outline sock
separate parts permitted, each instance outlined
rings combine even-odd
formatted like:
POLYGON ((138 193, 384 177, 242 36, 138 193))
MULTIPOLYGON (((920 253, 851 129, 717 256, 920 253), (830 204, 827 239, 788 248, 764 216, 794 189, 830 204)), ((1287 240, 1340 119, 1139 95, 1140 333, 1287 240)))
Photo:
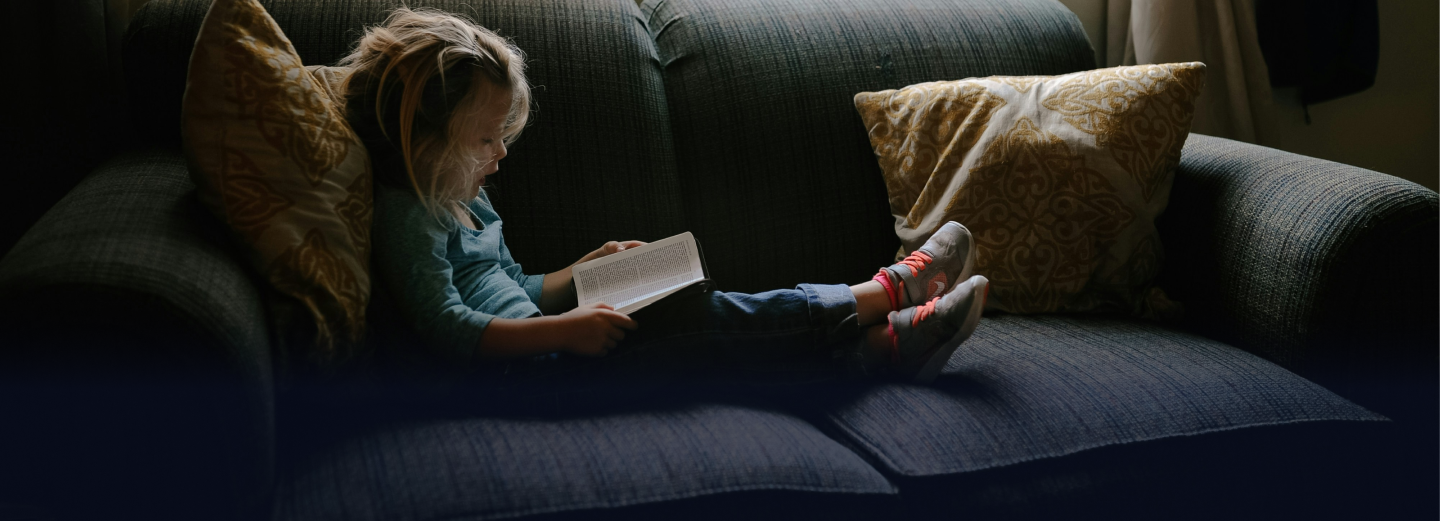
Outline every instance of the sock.
POLYGON ((886 291, 891 307, 890 311, 899 311, 899 303, 900 301, 898 291, 892 283, 885 269, 881 269, 872 280, 879 282, 886 291))

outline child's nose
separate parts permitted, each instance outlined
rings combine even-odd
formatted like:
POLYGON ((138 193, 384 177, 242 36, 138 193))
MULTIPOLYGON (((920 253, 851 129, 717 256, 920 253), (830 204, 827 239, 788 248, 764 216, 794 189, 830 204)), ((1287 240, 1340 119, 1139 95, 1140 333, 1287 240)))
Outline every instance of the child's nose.
POLYGON ((508 150, 503 141, 499 142, 498 150, 494 158, 495 162, 507 156, 508 150))

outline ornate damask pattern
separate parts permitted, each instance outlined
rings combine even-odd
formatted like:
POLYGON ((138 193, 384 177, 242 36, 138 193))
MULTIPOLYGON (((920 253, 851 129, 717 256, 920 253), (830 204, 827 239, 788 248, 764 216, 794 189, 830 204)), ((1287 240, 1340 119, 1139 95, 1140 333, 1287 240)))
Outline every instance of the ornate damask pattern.
POLYGON ((238 108, 237 120, 251 120, 262 137, 288 159, 294 162, 312 186, 320 183, 326 173, 335 169, 346 156, 350 144, 347 135, 352 134, 342 117, 331 109, 328 94, 303 66, 291 46, 259 5, 253 2, 238 2, 235 7, 236 23, 226 25, 234 33, 223 46, 224 74, 232 88, 228 97, 238 108))
POLYGON ((346 197, 335 208, 336 213, 344 222, 350 238, 359 257, 367 259, 370 249, 370 234, 373 212, 373 196, 372 177, 367 167, 366 175, 357 176, 348 188, 346 197))
POLYGON ((955 219, 970 228, 977 242, 976 272, 991 278, 991 307, 1019 313, 1118 310, 1145 317, 1173 317, 1179 307, 1153 285, 1164 255, 1153 221, 1163 211, 1204 76, 1204 64, 1184 63, 1116 68, 1057 76, 993 77, 919 84, 896 91, 858 94, 855 99, 885 179, 902 248, 917 248, 944 222, 955 219))
POLYGON ((265 171, 260 168, 242 150, 226 147, 223 151, 224 157, 221 174, 222 195, 227 214, 229 225, 243 236, 248 243, 255 243, 270 226, 271 220, 278 214, 294 206, 294 200, 274 188, 265 178, 265 171))
POLYGON ((1084 292, 1076 296, 1073 304, 1076 309, 1118 311, 1144 318, 1170 318, 1179 305, 1170 301, 1163 291, 1148 285, 1158 275, 1164 255, 1158 237, 1153 234, 1144 234, 1133 246, 1124 249, 1112 248, 1115 253, 1130 256, 1121 263, 1112 265, 1092 276, 1084 292))
POLYGON ((1096 136, 1098 146, 1109 150, 1117 162, 1141 187, 1146 200, 1152 199, 1163 177, 1176 166, 1194 114, 1193 101, 1198 95, 1204 79, 1203 68, 1191 64, 1163 64, 1103 69, 1067 76, 1042 103, 1044 107, 1061 113, 1065 121, 1082 131, 1096 136))
POLYGON ((990 76, 982 79, 1006 85, 1023 94, 1028 94, 1031 88, 1053 78, 1052 76, 990 76))
POLYGON ((925 211, 939 204, 961 163, 987 128, 990 115, 1006 101, 981 87, 963 82, 933 82, 895 90, 859 94, 855 99, 856 107, 869 122, 870 138, 879 159, 889 195, 892 213, 903 215, 908 226, 918 225, 925 211))
POLYGON ((301 243, 283 251, 271 264, 267 276, 276 289, 299 300, 313 314, 321 338, 359 338, 363 333, 364 313, 368 290, 361 287, 354 272, 331 250, 321 230, 313 229, 306 232, 301 243), (333 321, 336 316, 345 317, 344 321, 333 321), (337 327, 345 328, 345 331, 333 331, 337 327))
MULTIPOLYGON (((369 290, 368 263, 373 202, 371 173, 365 150, 336 107, 334 86, 344 78, 344 69, 307 70, 284 35, 256 0, 216 0, 206 16, 192 56, 182 114, 186 150, 199 198, 244 240, 256 267, 279 292, 294 298, 309 310, 315 321, 319 359, 330 359, 361 342, 369 290)), ((277 323, 287 323, 288 317, 277 317, 277 323)))
POLYGON ((991 294, 1011 312, 1070 311, 1072 299, 1079 295, 1097 268, 1099 260, 1119 235, 1136 217, 1119 196, 1118 191, 1103 174, 1086 166, 1086 159, 1055 134, 1049 133, 1027 118, 1021 118, 1009 131, 992 141, 944 211, 947 219, 963 223, 970 229, 977 243, 976 273, 987 275, 991 282, 991 294))

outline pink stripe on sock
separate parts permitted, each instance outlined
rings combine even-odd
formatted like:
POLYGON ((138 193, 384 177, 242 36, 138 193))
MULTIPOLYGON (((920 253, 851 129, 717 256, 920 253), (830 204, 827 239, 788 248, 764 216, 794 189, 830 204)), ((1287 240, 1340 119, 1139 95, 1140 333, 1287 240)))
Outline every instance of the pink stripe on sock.
POLYGON ((872 280, 879 282, 886 291, 891 307, 891 311, 899 311, 899 298, 898 293, 889 279, 884 269, 881 269, 872 280))

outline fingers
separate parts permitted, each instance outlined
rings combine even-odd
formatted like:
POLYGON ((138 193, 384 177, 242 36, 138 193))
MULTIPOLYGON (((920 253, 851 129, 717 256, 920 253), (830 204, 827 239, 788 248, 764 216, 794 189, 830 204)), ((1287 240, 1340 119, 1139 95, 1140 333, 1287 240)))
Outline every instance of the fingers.
POLYGON ((619 342, 626 338, 626 330, 635 330, 639 326, 632 318, 614 310, 613 306, 603 303, 593 303, 565 313, 570 317, 573 337, 573 352, 589 356, 604 356, 617 346, 619 342))
POLYGON ((606 313, 599 313, 598 315, 605 319, 614 326, 630 330, 634 330, 638 328, 638 323, 624 313, 617 312, 613 306, 602 302, 588 305, 590 308, 607 311, 606 313))
POLYGON ((643 241, 631 240, 627 241, 608 241, 597 250, 598 256, 604 256, 620 252, 629 249, 647 244, 643 241))
POLYGON ((617 312, 607 313, 603 316, 609 320, 612 325, 623 329, 634 330, 638 328, 638 323, 627 315, 617 312))

